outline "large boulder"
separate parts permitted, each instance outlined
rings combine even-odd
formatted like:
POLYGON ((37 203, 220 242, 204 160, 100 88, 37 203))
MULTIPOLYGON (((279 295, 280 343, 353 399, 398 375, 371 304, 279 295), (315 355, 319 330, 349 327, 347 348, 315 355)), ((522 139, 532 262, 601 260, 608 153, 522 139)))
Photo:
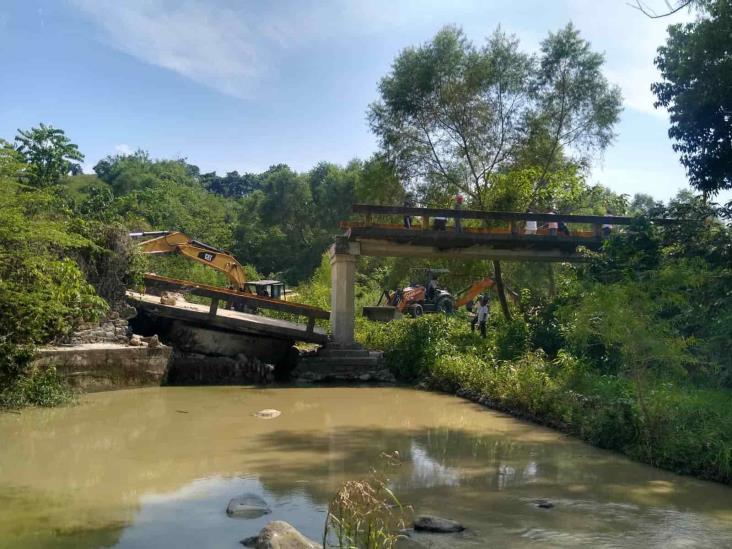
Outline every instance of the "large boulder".
POLYGON ((272 512, 266 501, 256 494, 247 493, 230 500, 226 510, 227 515, 231 517, 244 518, 257 518, 272 512))
POLYGON ((255 549, 311 549, 322 548, 322 545, 307 538, 288 523, 283 521, 274 521, 269 523, 261 530, 257 536, 251 537, 241 541, 242 545, 255 549))
POLYGON ((450 533, 461 532, 466 529, 463 525, 456 521, 439 517, 428 515, 421 515, 415 519, 413 525, 415 530, 434 533, 450 533))
POLYGON ((160 303, 164 305, 169 305, 174 306, 180 303, 185 303, 186 301, 184 297, 181 293, 164 291, 160 295, 160 303))
POLYGON ((137 312, 136 308, 129 305, 122 305, 119 309, 118 314, 121 319, 127 320, 131 320, 137 316, 137 312))

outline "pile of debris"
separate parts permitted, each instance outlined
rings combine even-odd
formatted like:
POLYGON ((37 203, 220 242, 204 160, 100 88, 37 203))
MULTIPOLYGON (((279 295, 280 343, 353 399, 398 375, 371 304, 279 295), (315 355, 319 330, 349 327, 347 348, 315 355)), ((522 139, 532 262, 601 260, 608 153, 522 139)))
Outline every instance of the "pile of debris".
POLYGON ((266 384, 274 382, 275 367, 255 357, 242 354, 238 354, 234 357, 205 355, 199 353, 185 352, 175 349, 166 379, 167 383, 187 385, 230 384, 266 384))
POLYGON ((105 319, 98 324, 89 323, 85 323, 78 326, 76 331, 65 338, 61 343, 65 345, 80 345, 94 343, 105 343, 130 344, 130 338, 132 334, 128 321, 136 315, 136 310, 132 307, 126 307, 121 312, 115 311, 110 312, 105 319))

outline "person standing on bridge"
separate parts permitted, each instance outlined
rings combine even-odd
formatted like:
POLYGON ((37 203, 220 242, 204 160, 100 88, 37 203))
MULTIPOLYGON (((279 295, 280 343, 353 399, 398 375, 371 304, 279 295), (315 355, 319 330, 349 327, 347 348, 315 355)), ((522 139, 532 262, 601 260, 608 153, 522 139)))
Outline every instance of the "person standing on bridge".
MULTIPOLYGON (((403 216, 404 228, 411 229, 412 225, 412 218, 410 215, 406 214, 403 216)), ((407 196, 404 201, 403 203, 403 207, 408 208, 412 207, 413 206, 408 196, 407 196)))
MULTIPOLYGON (((558 222, 556 221, 550 221, 548 224, 549 235, 551 236, 555 236, 557 235, 558 227, 558 222)), ((549 215, 556 215, 556 213, 553 209, 548 212, 549 215)))
POLYGON ((457 194, 455 198, 455 207, 456 211, 455 216, 455 229, 458 233, 462 231, 461 216, 460 212, 463 204, 464 198, 461 194, 457 194))

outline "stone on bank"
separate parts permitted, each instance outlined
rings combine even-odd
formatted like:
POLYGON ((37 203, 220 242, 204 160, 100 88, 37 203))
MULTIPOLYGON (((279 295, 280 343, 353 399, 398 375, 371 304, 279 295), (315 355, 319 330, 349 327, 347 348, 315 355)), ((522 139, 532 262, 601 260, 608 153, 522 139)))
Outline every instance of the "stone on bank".
POLYGON ((268 524, 260 531, 258 535, 242 540, 240 544, 255 549, 311 549, 322 548, 322 545, 311 540, 306 537, 288 523, 283 521, 273 521, 268 524))

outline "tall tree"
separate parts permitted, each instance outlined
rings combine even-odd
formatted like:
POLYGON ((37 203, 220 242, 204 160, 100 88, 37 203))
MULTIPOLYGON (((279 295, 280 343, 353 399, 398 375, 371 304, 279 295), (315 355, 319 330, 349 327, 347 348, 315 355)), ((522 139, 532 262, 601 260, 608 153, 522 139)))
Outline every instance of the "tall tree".
POLYGON ((405 197, 405 191, 398 177, 394 166, 379 154, 375 154, 369 159, 361 164, 360 171, 355 183, 356 200, 363 203, 376 204, 388 204, 401 203, 405 197))
POLYGON ((78 146, 70 141, 63 130, 42 124, 38 126, 25 131, 19 130, 15 138, 17 151, 22 155, 29 167, 23 172, 29 183, 38 187, 44 187, 56 184, 65 176, 71 172, 80 173, 82 169, 78 163, 84 161, 84 155, 79 151, 78 146))
POLYGON ((603 55, 591 50, 589 42, 581 38, 579 31, 570 24, 556 33, 552 33, 542 42, 539 66, 532 88, 534 103, 530 127, 534 137, 542 146, 538 147, 537 158, 543 168, 531 201, 536 202, 537 194, 547 183, 546 177, 556 163, 566 155, 559 153, 572 151, 575 163, 588 163, 591 152, 604 150, 614 138, 613 127, 619 117, 622 102, 619 87, 610 85, 602 73, 603 55))
POLYGON ((718 0, 704 3, 705 13, 693 23, 669 25, 666 44, 660 47, 655 61, 664 81, 652 84, 652 90, 658 99, 655 107, 664 107, 669 111, 671 124, 668 136, 674 141, 673 146, 686 170, 691 184, 707 197, 732 187, 732 56, 729 51, 732 40, 732 3, 728 0, 718 0))
POLYGON ((459 191, 467 195, 475 207, 484 207, 484 192, 490 184, 490 176, 511 160, 524 135, 522 127, 530 102, 530 77, 533 67, 533 59, 518 51, 518 41, 497 30, 483 49, 478 49, 456 27, 445 27, 428 44, 405 50, 395 59, 391 73, 382 79, 379 87, 381 98, 369 108, 370 126, 380 139, 387 159, 393 162, 403 178, 426 194, 436 185, 446 195, 459 191))

